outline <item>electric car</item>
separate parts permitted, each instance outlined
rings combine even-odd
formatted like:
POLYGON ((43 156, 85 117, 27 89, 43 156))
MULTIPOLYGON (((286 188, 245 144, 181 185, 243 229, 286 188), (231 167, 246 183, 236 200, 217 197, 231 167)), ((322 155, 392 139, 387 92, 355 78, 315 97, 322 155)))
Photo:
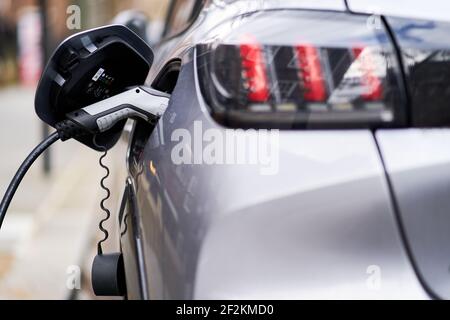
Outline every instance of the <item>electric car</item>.
POLYGON ((175 0, 171 2, 162 40, 153 48, 156 55, 145 84, 172 95, 166 112, 155 126, 135 122, 128 135, 127 178, 118 215, 128 299, 450 299, 450 131, 444 128, 450 124, 450 26, 449 5, 443 1, 330 0, 292 1, 175 0), (232 153, 239 153, 239 141, 244 142, 245 155, 240 159, 232 153))

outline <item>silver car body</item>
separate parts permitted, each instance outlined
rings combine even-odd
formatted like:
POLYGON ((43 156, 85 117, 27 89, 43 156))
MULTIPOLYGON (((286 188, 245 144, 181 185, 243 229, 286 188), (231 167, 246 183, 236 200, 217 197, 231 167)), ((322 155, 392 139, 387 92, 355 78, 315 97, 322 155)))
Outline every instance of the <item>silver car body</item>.
MULTIPOLYGON (((140 174, 131 175, 131 184, 137 198, 136 219, 140 233, 138 254, 142 295, 129 293, 130 298, 170 299, 175 298, 204 299, 427 299, 431 297, 417 273, 399 225, 398 207, 419 214, 428 208, 437 208, 436 215, 450 211, 450 169, 450 130, 425 130, 419 129, 379 130, 374 134, 369 130, 281 131, 277 175, 261 175, 259 166, 252 165, 175 165, 171 160, 171 151, 178 142, 172 139, 173 130, 183 129, 195 136, 195 121, 207 129, 227 130, 212 119, 199 89, 194 44, 217 25, 239 13, 255 10, 250 1, 241 1, 224 5, 225 1, 210 1, 189 30, 180 36, 164 42, 156 48, 154 65, 146 83, 151 84, 169 60, 176 58, 182 59, 181 71, 167 111, 143 147, 143 156, 139 161, 128 159, 140 174)), ((441 14, 446 10, 427 11, 419 9, 419 1, 377 1, 377 8, 371 8, 371 1, 348 0, 349 9, 356 12, 425 17, 446 18, 441 14)), ((266 4, 311 9, 346 11, 345 2, 338 0, 265 1, 266 4)))

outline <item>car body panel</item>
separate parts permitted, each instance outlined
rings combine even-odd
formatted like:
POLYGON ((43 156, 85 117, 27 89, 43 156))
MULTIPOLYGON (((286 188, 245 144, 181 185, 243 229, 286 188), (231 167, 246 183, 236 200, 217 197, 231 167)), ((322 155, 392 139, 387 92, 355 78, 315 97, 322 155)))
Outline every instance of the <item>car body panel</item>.
MULTIPOLYGON (((174 165, 171 152, 178 143, 171 136, 176 129, 184 129, 193 137, 200 122, 203 130, 214 129, 225 134, 227 130, 212 119, 198 87, 194 45, 205 40, 211 29, 236 15, 256 10, 245 1, 223 5, 224 1, 208 1, 204 9, 186 31, 163 41, 155 49, 155 60, 146 82, 150 86, 166 65, 174 59, 182 59, 181 72, 167 111, 154 129, 139 136, 136 126, 130 144, 129 170, 136 202, 133 214, 137 217, 136 235, 142 246, 141 251, 134 250, 135 261, 144 261, 140 288, 134 285, 135 290, 147 288, 149 299, 226 299, 269 298, 408 299, 426 299, 430 297, 420 282, 403 241, 395 204, 377 144, 382 144, 383 152, 392 153, 385 145, 384 132, 375 138, 371 130, 297 131, 281 131, 277 171, 275 175, 261 175, 261 167, 253 165, 210 165, 200 164, 174 165)), ((265 1, 285 7, 292 5, 306 8, 345 11, 344 1, 265 1)), ((396 196, 404 178, 394 178, 393 188, 396 196)), ((350 2, 350 9, 361 9, 350 2)), ((389 170, 389 155, 386 160, 389 170)), ((131 241, 128 236, 122 241, 131 241)))
POLYGON ((411 129, 406 130, 379 131, 376 135, 390 179, 408 244, 420 275, 428 289, 438 298, 450 299, 450 204, 450 129, 411 129))
POLYGON ((126 259, 124 259, 124 267, 126 280, 127 294, 127 299, 132 300, 147 299, 148 297, 147 280, 143 277, 147 276, 144 269, 145 262, 143 260, 141 234, 138 211, 135 208, 135 194, 131 179, 127 179, 127 184, 125 188, 119 213, 120 234, 121 252, 126 259))
POLYGON ((450 21, 450 17, 448 13, 450 9, 450 2, 441 0, 429 0, 425 2, 421 0, 373 0, 347 0, 347 4, 350 11, 357 13, 374 14, 389 16, 403 17, 435 20, 450 21))
POLYGON ((262 175, 259 166, 251 165, 173 165, 170 153, 178 142, 171 139, 174 130, 184 128, 195 137, 195 123, 201 123, 204 130, 214 128, 222 132, 226 130, 210 118, 199 91, 193 59, 189 54, 185 57, 179 79, 167 110, 150 137, 137 164, 140 174, 134 176, 137 191, 138 209, 142 221, 143 243, 150 298, 200 298, 306 298, 310 297, 335 298, 427 298, 426 294, 419 283, 409 262, 398 232, 382 165, 373 136, 369 130, 316 132, 286 131, 280 133, 279 172, 273 175, 262 175), (374 289, 368 285, 373 267, 379 267, 382 274, 382 286, 374 289))
MULTIPOLYGON (((448 174, 450 143, 448 129, 410 129, 408 130, 380 131, 376 135, 392 185, 392 191, 398 205, 398 210, 409 248, 419 274, 424 284, 435 297, 450 299, 450 250, 448 244, 450 240, 450 205, 449 198, 450 182, 448 174)), ((449 72, 450 41, 448 37, 450 30, 450 22, 420 20, 392 17, 386 17, 396 39, 404 65, 406 84, 410 95, 411 127, 448 127, 450 123, 450 115, 448 108, 450 79, 449 72)), ((430 8, 439 8, 431 4, 430 8)))

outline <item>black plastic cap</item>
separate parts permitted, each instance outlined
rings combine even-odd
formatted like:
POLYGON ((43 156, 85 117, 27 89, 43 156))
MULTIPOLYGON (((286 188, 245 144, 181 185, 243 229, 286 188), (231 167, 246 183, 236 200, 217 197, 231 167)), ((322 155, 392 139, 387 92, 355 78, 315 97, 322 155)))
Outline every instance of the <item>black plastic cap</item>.
POLYGON ((121 253, 111 253, 107 254, 98 255, 94 258, 91 275, 93 291, 98 296, 126 296, 126 284, 124 268, 123 257, 121 253))

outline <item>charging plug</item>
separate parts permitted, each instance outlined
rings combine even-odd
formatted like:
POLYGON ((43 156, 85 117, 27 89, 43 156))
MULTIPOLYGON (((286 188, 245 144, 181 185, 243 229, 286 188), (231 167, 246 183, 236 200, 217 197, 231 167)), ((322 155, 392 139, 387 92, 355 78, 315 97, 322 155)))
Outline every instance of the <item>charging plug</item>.
POLYGON ((112 128, 115 124, 122 120, 130 118, 143 120, 150 123, 155 123, 162 116, 168 105, 170 95, 145 86, 136 86, 122 93, 103 100, 75 111, 66 114, 66 120, 62 121, 55 126, 60 135, 61 140, 65 140, 83 135, 89 134, 93 135, 105 132, 112 128))

